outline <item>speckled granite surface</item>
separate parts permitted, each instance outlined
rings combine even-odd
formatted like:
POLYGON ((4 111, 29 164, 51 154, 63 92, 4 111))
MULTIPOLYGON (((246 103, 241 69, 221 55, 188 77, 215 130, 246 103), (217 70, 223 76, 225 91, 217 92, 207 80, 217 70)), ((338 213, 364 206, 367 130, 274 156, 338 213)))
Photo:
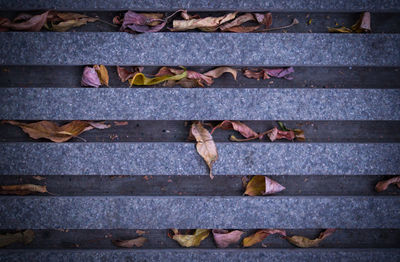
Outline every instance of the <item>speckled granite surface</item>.
POLYGON ((39 229, 59 228, 80 229, 114 229, 123 228, 127 229, 210 228, 238 228, 242 229, 255 228, 387 228, 398 228, 398 219, 400 215, 400 198, 393 196, 380 197, 362 196, 294 196, 242 197, 238 196, 228 197, 190 197, 172 196, 168 197, 156 196, 85 196, 79 197, 49 196, 7 197, 1 196, 0 201, 0 229, 22 228, 39 229))
POLYGON ((97 33, 71 32, 58 33, 52 32, 35 33, 25 32, 8 32, 0 34, 0 64, 11 65, 79 65, 94 64, 117 65, 181 65, 185 66, 196 65, 277 66, 400 66, 400 54, 398 46, 400 39, 400 34, 340 34, 258 33, 241 34, 227 33, 154 33, 136 34, 104 32, 97 33))
POLYGON ((78 119, 91 120, 117 119, 124 120, 278 120, 400 120, 400 89, 281 89, 265 88, 255 89, 233 88, 196 88, 192 89, 178 88, 102 88, 98 89, 92 88, 0 88, 0 119, 13 119, 74 120, 78 119))
MULTIPOLYGON (((0 143, 0 175, 208 175, 208 168, 195 149, 195 143, 65 143, 61 144, 49 143, 0 143)), ((400 166, 400 144, 374 143, 369 144, 347 143, 217 143, 219 159, 214 165, 213 175, 255 175, 259 174, 270 175, 274 174, 299 175, 382 175, 399 174, 400 166)))
POLYGON ((232 10, 248 10, 291 11, 336 11, 340 12, 345 11, 380 11, 393 12, 399 10, 400 2, 397 0, 367 0, 357 1, 339 0, 335 1, 329 0, 321 0, 317 1, 305 0, 276 1, 270 0, 243 0, 239 1, 233 0, 215 0, 211 1, 203 0, 165 0, 161 1, 145 0, 138 1, 124 0, 86 0, 74 1, 52 0, 37 0, 33 1, 19 0, 0 0, 0 5, 1 9, 21 9, 25 10, 36 9, 49 9, 74 10, 124 10, 128 9, 135 10, 147 10, 151 11, 158 10, 174 10, 183 8, 185 9, 207 11, 232 10))

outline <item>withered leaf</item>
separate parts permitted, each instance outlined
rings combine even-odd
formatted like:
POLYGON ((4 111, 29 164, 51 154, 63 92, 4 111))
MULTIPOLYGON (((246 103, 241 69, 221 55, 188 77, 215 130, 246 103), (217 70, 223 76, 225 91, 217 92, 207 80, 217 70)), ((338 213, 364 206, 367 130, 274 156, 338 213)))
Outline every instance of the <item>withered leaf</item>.
POLYGON ((130 85, 153 85, 161 83, 167 81, 172 80, 177 81, 187 77, 187 70, 184 68, 183 72, 175 75, 171 74, 159 76, 156 75, 154 78, 150 78, 146 77, 143 73, 137 73, 130 79, 129 80, 130 85))
POLYGON ((126 121, 114 121, 114 125, 117 126, 124 126, 128 125, 128 122, 126 121))
POLYGON ((147 240, 145 237, 138 237, 138 238, 127 240, 113 240, 112 242, 115 246, 120 247, 128 248, 137 247, 142 247, 147 240))
POLYGON ((47 22, 45 25, 46 29, 53 31, 60 32, 64 32, 70 29, 75 27, 79 27, 88 23, 89 22, 94 22, 98 20, 97 18, 93 18, 82 14, 77 13, 65 12, 59 12, 51 11, 48 17, 47 22))
POLYGON ((0 31, 16 30, 21 31, 39 32, 41 29, 45 24, 46 23, 49 12, 50 11, 47 11, 42 14, 33 16, 26 14, 22 14, 16 17, 12 23, 8 18, 0 18, 0 31))
POLYGON ((244 232, 239 230, 234 230, 230 232, 228 230, 220 229, 213 229, 212 231, 214 239, 218 248, 225 248, 229 246, 230 244, 234 244, 238 242, 244 232))
POLYGON ((184 31, 192 29, 199 29, 203 31, 216 31, 220 25, 221 25, 226 22, 230 21, 236 17, 237 13, 238 12, 233 12, 235 13, 229 13, 223 16, 217 17, 209 17, 196 19, 182 20, 173 20, 173 28, 170 28, 171 31, 184 31))
POLYGON ((256 137, 258 137, 258 134, 249 127, 243 123, 239 121, 235 121, 225 120, 219 124, 212 129, 211 134, 217 129, 220 128, 224 130, 230 130, 232 129, 241 133, 241 135, 247 138, 256 137))
POLYGON ((30 184, 23 184, 19 185, 6 185, 0 186, 0 194, 13 195, 27 195, 35 193, 49 193, 46 186, 30 184))
POLYGON ((236 81, 237 77, 237 70, 234 69, 230 67, 218 67, 203 74, 206 76, 213 78, 213 79, 218 78, 223 74, 226 73, 230 73, 236 81))
POLYGON ((100 79, 95 69, 91 67, 87 66, 84 69, 81 81, 81 85, 84 86, 98 87, 102 84, 101 83, 100 79))
POLYGON ((334 28, 328 27, 328 32, 333 33, 370 33, 371 31, 371 24, 370 26, 371 21, 371 17, 369 12, 363 12, 357 22, 349 28, 342 26, 343 27, 334 28))
POLYGON ((136 234, 141 235, 139 236, 146 234, 147 232, 143 230, 136 230, 136 234))
POLYGON ((284 236, 286 236, 286 232, 284 230, 274 229, 262 229, 264 230, 259 230, 255 233, 243 239, 242 243, 243 245, 243 247, 249 247, 261 242, 267 237, 272 234, 278 234, 284 236))
POLYGON ((281 139, 294 140, 295 136, 295 135, 294 131, 285 131, 279 130, 275 127, 270 131, 273 131, 267 134, 269 138, 272 142, 278 139, 281 139))
POLYGON ((34 232, 31 230, 24 230, 26 231, 16 233, 12 233, 0 234, 0 248, 7 246, 14 243, 19 242, 26 244, 28 244, 32 242, 34 238, 34 232))
POLYGON ((378 192, 385 191, 388 187, 388 186, 392 184, 396 184, 399 189, 400 187, 400 176, 398 176, 387 180, 381 181, 376 184, 375 189, 378 192))
POLYGON ((173 239, 178 242, 181 246, 186 247, 195 247, 200 245, 201 241, 205 239, 209 236, 210 230, 206 229, 196 229, 194 233, 195 234, 179 234, 179 231, 176 229, 172 229, 172 230, 174 234, 172 238, 173 239))
POLYGON ((218 159, 218 155, 216 146, 214 141, 211 135, 208 130, 204 128, 202 124, 198 121, 197 121, 192 124, 190 131, 190 136, 194 137, 197 143, 196 142, 196 147, 197 151, 204 160, 208 166, 210 171, 209 172, 210 178, 213 179, 212 170, 213 163, 218 159))
POLYGON ((45 180, 47 178, 40 176, 33 176, 32 178, 39 181, 45 180))
POLYGON ((101 84, 104 85, 108 86, 109 84, 109 77, 108 72, 105 66, 103 65, 94 65, 93 69, 94 68, 99 78, 101 84))
POLYGON ((37 139, 44 138, 48 139, 54 142, 64 142, 72 138, 77 136, 86 131, 90 130, 94 128, 101 129, 109 128, 111 125, 106 125, 100 122, 93 122, 85 121, 75 120, 62 126, 59 126, 53 122, 49 121, 42 121, 31 123, 25 123, 14 121, 4 121, 1 123, 7 123, 13 125, 18 126, 33 139, 37 139))
POLYGON ((310 239, 306 237, 300 236, 285 237, 289 242, 298 247, 305 248, 311 247, 315 247, 319 245, 319 243, 332 234, 337 230, 335 229, 332 228, 328 229, 324 230, 326 231, 321 232, 318 238, 314 239, 310 239))
POLYGON ((286 188, 277 182, 265 176, 257 175, 252 178, 247 184, 246 188, 245 195, 253 196, 266 195, 273 194, 284 190, 286 188))
POLYGON ((161 14, 149 13, 145 13, 141 14, 131 11, 125 13, 122 23, 121 31, 131 32, 137 32, 141 33, 148 32, 157 32, 161 30, 166 25, 167 19, 162 19, 163 15, 161 14))
POLYGON ((288 80, 292 80, 294 78, 293 77, 289 75, 294 72, 294 68, 290 67, 286 68, 273 68, 275 69, 265 68, 258 71, 249 70, 249 69, 244 70, 244 76, 248 78, 253 78, 258 80, 262 78, 264 79, 268 79, 272 77, 279 78, 283 78, 288 80))
POLYGON ((238 17, 232 21, 224 24, 219 27, 221 31, 225 31, 241 33, 252 32, 257 30, 264 26, 264 29, 268 29, 272 23, 272 17, 271 13, 262 14, 258 13, 247 13, 238 17), (252 26, 240 26, 244 23, 249 21, 254 21, 258 22, 258 25, 252 26))
POLYGON ((141 73, 143 71, 143 67, 133 67, 133 71, 130 71, 122 67, 117 66, 117 72, 119 77, 121 81, 121 82, 125 82, 129 79, 134 77, 136 75, 134 74, 141 73))

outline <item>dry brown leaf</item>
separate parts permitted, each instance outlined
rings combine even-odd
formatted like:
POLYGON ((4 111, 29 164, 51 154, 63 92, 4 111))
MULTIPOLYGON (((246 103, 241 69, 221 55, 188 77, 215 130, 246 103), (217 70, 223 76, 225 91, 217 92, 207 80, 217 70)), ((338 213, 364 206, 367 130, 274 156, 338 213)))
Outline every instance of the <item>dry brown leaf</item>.
POLYGON ((14 243, 19 242, 26 244, 28 244, 32 242, 34 238, 34 232, 31 230, 24 230, 26 231, 16 233, 12 233, 0 234, 0 248, 7 246, 14 243))
POLYGON ((138 238, 127 240, 113 240, 112 242, 115 246, 120 247, 128 248, 137 247, 142 247, 147 240, 145 237, 138 237, 138 238))
POLYGON ((126 121, 114 121, 115 126, 124 126, 128 125, 128 122, 126 121))
POLYGON ((196 229, 194 233, 195 234, 179 234, 179 231, 176 229, 172 229, 172 230, 174 234, 171 238, 178 242, 181 246, 186 247, 195 247, 200 245, 201 241, 208 237, 210 230, 206 229, 196 229))
POLYGON ((220 25, 221 25, 226 22, 230 21, 236 17, 237 12, 233 12, 235 13, 229 13, 223 16, 219 17, 209 17, 197 19, 181 20, 173 20, 173 28, 170 28, 171 31, 184 31, 192 29, 199 29, 203 31, 216 31, 220 25))
POLYGON ((264 26, 264 29, 269 29, 272 23, 272 14, 270 13, 263 14, 257 13, 251 14, 253 13, 247 13, 243 15, 238 17, 232 21, 223 25, 219 27, 221 31, 227 31, 232 32, 243 33, 252 32, 257 30, 264 26), (240 26, 244 23, 249 21, 257 21, 259 25, 253 26, 240 26))
POLYGON ((234 230, 230 232, 228 230, 220 229, 213 229, 212 231, 214 239, 218 248, 225 248, 229 246, 230 244, 234 244, 238 242, 244 232, 239 230, 234 230))
POLYGON ((82 14, 77 13, 63 12, 59 12, 51 11, 48 16, 47 23, 45 26, 48 30, 60 32, 64 32, 70 29, 75 27, 79 27, 88 23, 89 22, 94 22, 98 20, 97 18, 93 18, 82 14))
POLYGON ((266 237, 272 234, 278 234, 284 236, 286 236, 286 232, 284 230, 272 229, 262 229, 264 230, 259 230, 255 233, 243 239, 242 243, 243 247, 249 247, 254 245, 258 243, 263 241, 266 237))
POLYGON ((229 73, 232 74, 233 77, 236 81, 237 77, 237 70, 234 69, 230 67, 218 67, 203 74, 206 76, 213 78, 213 79, 218 78, 223 74, 225 73, 229 73))
POLYGON ((93 69, 94 68, 99 78, 101 84, 104 85, 108 86, 109 84, 109 77, 108 72, 105 66, 103 65, 94 65, 93 69))
POLYGON ((306 237, 300 236, 285 237, 289 242, 298 247, 305 248, 311 247, 315 247, 319 245, 319 243, 332 234, 337 230, 335 229, 332 228, 328 229, 324 230, 326 231, 321 232, 318 238, 314 239, 310 239, 306 237))
POLYGON ((392 184, 396 184, 399 189, 400 187, 400 176, 398 176, 387 180, 381 181, 376 184, 375 189, 378 192, 385 191, 388 187, 388 186, 392 184))
POLYGON ((208 130, 204 128, 202 124, 197 121, 192 124, 190 131, 190 136, 193 136, 197 142, 196 147, 198 153, 199 153, 206 163, 208 165, 209 169, 210 178, 213 179, 212 170, 213 163, 218 159, 218 155, 216 146, 214 141, 211 135, 208 130))
POLYGON ((287 68, 265 68, 258 71, 249 70, 249 69, 244 70, 244 76, 248 78, 253 78, 258 80, 262 78, 264 79, 268 79, 272 77, 279 78, 283 78, 288 80, 292 80, 294 78, 289 74, 294 73, 294 69, 293 67, 289 67, 287 68))
MULTIPOLYGON (((278 139, 281 139, 294 140, 295 136, 295 135, 294 131, 284 131, 280 130, 275 127, 274 127, 271 132, 267 134, 269 138, 272 142, 278 139)), ((304 135, 303 136, 304 138, 304 135)))
POLYGON ((219 124, 212 129, 211 134, 217 129, 220 128, 224 130, 230 130, 232 129, 241 133, 241 135, 247 138, 249 138, 258 137, 259 135, 249 127, 243 123, 239 121, 235 121, 225 120, 219 124))
POLYGON ((136 234, 141 235, 139 236, 146 234, 147 232, 143 230, 136 230, 136 234))
POLYGON ((25 123, 14 121, 2 121, 2 123, 7 123, 13 125, 18 126, 33 139, 37 139, 44 138, 48 139, 54 142, 63 142, 67 141, 72 138, 77 136, 86 131, 90 130, 94 128, 102 129, 110 127, 109 125, 106 125, 100 122, 92 122, 76 120, 62 126, 59 126, 53 122, 49 121, 41 121, 33 123, 25 123))
POLYGON ((285 187, 281 185, 277 182, 265 176, 257 175, 259 176, 254 176, 247 184, 246 188, 245 195, 254 196, 267 195, 276 193, 285 190, 285 187))
POLYGON ((16 30, 21 31, 39 32, 46 22, 48 17, 49 11, 46 12, 42 14, 33 16, 28 14, 22 14, 16 17, 12 23, 8 18, 0 18, 0 31, 16 30))
POLYGON ((120 78, 121 82, 125 82, 129 79, 134 77, 137 73, 141 73, 143 71, 143 67, 133 67, 133 71, 130 71, 122 67, 117 66, 117 70, 119 78, 120 78))
POLYGON ((19 185, 8 185, 0 186, 0 194, 13 195, 27 195, 35 193, 49 193, 46 186, 30 184, 23 184, 19 185))
POLYGON ((40 176, 33 176, 32 178, 39 181, 45 180, 47 178, 40 176))

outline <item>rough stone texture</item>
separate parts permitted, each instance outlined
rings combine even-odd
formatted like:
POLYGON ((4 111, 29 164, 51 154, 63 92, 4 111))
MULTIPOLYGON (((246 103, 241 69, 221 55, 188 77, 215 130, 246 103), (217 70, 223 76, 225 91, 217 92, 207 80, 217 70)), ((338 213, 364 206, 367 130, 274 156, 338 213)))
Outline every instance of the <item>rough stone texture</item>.
POLYGON ((258 89, 227 88, 223 89, 214 88, 210 89, 196 88, 192 89, 178 88, 116 88, 112 89, 104 88, 99 89, 91 88, 0 88, 0 103, 3 107, 0 111, 0 119, 19 119, 74 120, 78 119, 95 120, 113 119, 128 120, 278 120, 400 120, 400 89, 274 89, 270 88, 258 89))
POLYGON ((258 33, 241 34, 227 33, 163 33, 131 34, 118 32, 114 33, 77 33, 71 32, 57 33, 53 32, 49 33, 6 32, 1 34, 0 49, 0 64, 9 65, 78 65, 95 64, 118 65, 182 65, 186 66, 197 65, 276 66, 400 66, 400 54, 398 46, 400 39, 400 34, 338 34, 258 33))
POLYGON ((314 196, 310 197, 304 196, 289 197, 285 196, 255 197, 219 197, 173 196, 169 197, 149 196, 121 196, 99 197, 93 196, 72 197, 34 196, 22 197, 2 196, 0 200, 0 229, 24 228, 37 229, 63 228, 71 229, 116 229, 120 228, 131 229, 139 228, 143 229, 194 228, 237 228, 242 229, 277 228, 399 228, 400 204, 400 198, 396 196, 369 197, 363 196, 314 196))
MULTIPOLYGON (((146 175, 208 175, 208 169, 205 163, 195 150, 195 143, 66 143, 62 144, 48 143, 0 143, 0 165, 1 175, 146 175)), ((387 144, 383 143, 360 144, 356 143, 276 143, 217 143, 219 158, 214 165, 213 175, 254 175, 258 174, 271 175, 275 174, 296 175, 381 175, 399 174, 400 168, 400 143, 387 144)))
POLYGON ((252 261, 256 262, 265 261, 277 262, 286 261, 307 262, 346 261, 350 262, 355 261, 373 261, 398 262, 400 259, 400 249, 272 249, 264 248, 262 249, 184 249, 176 249, 156 250, 152 249, 108 250, 20 250, 11 249, 5 250, 0 250, 0 261, 10 262, 31 261, 75 261, 79 262, 102 261, 158 261, 162 262, 167 261, 187 261, 191 262, 216 261, 236 261, 240 262, 247 261, 252 261))
POLYGON ((53 0, 37 0, 33 1, 19 0, 0 0, 1 10, 14 9, 22 10, 41 9, 81 10, 124 10, 128 9, 137 10, 144 10, 155 11, 153 10, 167 11, 179 9, 187 9, 195 11, 247 10, 260 11, 268 10, 273 11, 314 11, 345 12, 354 11, 389 12, 394 12, 400 10, 400 2, 397 0, 365 0, 359 1, 337 0, 339 1, 325 0, 316 1, 308 0, 275 1, 271 0, 243 0, 239 1, 233 0, 216 0, 212 1, 200 0, 165 0, 161 1, 145 0, 138 1, 124 0, 98 0, 94 1, 86 0, 75 1, 53 0))

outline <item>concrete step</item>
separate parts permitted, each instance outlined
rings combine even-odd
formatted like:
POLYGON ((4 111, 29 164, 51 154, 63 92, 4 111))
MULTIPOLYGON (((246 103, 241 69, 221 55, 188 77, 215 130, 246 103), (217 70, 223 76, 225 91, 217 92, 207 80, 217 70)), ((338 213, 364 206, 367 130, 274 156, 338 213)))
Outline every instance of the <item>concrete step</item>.
POLYGON ((55 33, 41 32, 36 33, 22 32, 4 32, 0 44, 0 64, 5 65, 84 65, 88 64, 162 66, 169 65, 182 66, 218 66, 222 65, 241 66, 400 66, 400 55, 398 51, 398 43, 400 39, 400 34, 344 34, 280 33, 273 34, 263 33, 234 34, 224 33, 154 33, 133 35, 119 32, 78 33, 72 32, 55 33))
MULTIPOLYGON (((208 175, 208 168, 195 149, 195 143, 65 143, 61 144, 51 143, 10 143, 0 143, 0 165, 1 175, 208 175)), ((400 143, 392 143, 278 143, 217 143, 219 158, 214 165, 213 175, 271 175, 275 174, 298 175, 394 175, 399 174, 400 166, 400 143)))

